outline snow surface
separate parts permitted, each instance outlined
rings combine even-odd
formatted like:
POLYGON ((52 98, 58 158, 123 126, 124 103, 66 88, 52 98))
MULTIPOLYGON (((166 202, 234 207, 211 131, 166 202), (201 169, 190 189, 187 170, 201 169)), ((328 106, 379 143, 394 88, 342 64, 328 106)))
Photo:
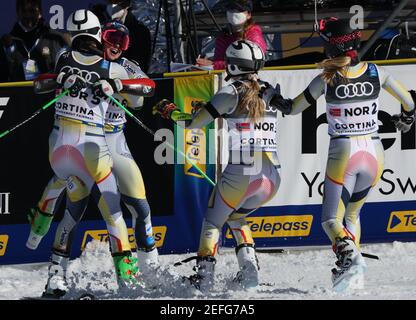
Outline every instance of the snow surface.
MULTIPOLYGON (((282 253, 258 253, 260 268, 260 287, 246 290, 238 287, 232 281, 237 271, 237 262, 233 250, 222 250, 217 258, 215 287, 208 293, 202 293, 182 281, 182 276, 191 276, 194 261, 175 268, 173 264, 193 255, 160 255, 162 270, 159 274, 158 286, 151 289, 143 287, 118 290, 112 263, 107 244, 92 240, 87 246, 81 257, 71 261, 68 270, 68 278, 71 288, 67 296, 69 299, 77 297, 84 292, 94 293, 100 299, 253 299, 369 299, 416 299, 416 243, 404 243, 376 244, 364 246, 362 251, 380 256, 380 260, 366 259, 368 266, 364 289, 352 290, 342 293, 336 293, 331 289, 330 270, 334 267, 335 257, 330 248, 301 251, 293 249, 282 253)), ((39 296, 43 291, 47 277, 47 264, 0 266, 0 299, 19 299, 25 296, 39 296)))

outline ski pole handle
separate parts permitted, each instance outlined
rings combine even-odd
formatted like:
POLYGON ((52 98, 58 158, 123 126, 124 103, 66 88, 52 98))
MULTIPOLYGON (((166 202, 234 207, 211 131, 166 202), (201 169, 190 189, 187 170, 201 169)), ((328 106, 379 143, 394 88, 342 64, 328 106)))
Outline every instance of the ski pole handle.
POLYGON ((139 96, 147 97, 151 97, 154 95, 155 91, 156 84, 155 83, 152 79, 146 78, 138 78, 136 79, 132 79, 120 80, 123 85, 123 86, 122 90, 120 92, 134 95, 139 96))
POLYGON ((128 86, 141 85, 153 88, 157 87, 156 86, 155 82, 152 79, 148 78, 138 78, 134 79, 120 79, 123 85, 124 86, 128 86))
MULTIPOLYGON (((156 86, 155 82, 149 78, 136 78, 134 79, 120 79, 123 86, 121 93, 125 93, 130 94, 147 97, 150 97, 154 95, 154 90, 156 86)), ((48 74, 42 74, 33 81, 34 83, 35 92, 40 94, 44 93, 48 93, 54 91, 57 85, 56 80, 58 75, 54 74, 46 73, 48 74)))

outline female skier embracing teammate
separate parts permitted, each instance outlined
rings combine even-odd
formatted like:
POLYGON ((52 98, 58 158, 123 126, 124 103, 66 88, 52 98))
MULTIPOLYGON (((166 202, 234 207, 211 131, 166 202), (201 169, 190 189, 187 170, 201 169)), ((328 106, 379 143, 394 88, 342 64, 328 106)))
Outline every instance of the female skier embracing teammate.
MULTIPOLYGON (((141 173, 128 148, 124 134, 126 118, 124 111, 113 103, 109 103, 105 116, 104 123, 105 138, 113 160, 112 171, 116 178, 121 195, 121 199, 132 214, 137 248, 137 254, 140 262, 138 266, 143 276, 147 279, 155 278, 153 272, 158 265, 158 256, 153 236, 150 213, 150 208, 146 199, 144 185, 141 173)), ((66 183, 55 176, 48 185, 37 208, 31 218, 32 228, 27 244, 29 248, 35 249, 48 230, 52 219, 57 209, 59 196, 66 189, 68 194, 65 214, 57 229, 53 249, 65 257, 69 257, 76 224, 81 220, 86 208, 90 191, 84 186, 78 186, 78 192, 81 196, 75 199, 71 196, 72 192, 66 183), (52 212, 48 216, 41 210, 48 210, 52 212)), ((136 62, 121 58, 122 53, 129 47, 129 32, 125 26, 117 22, 109 22, 102 27, 102 38, 104 58, 108 61, 113 61, 124 68, 130 79, 147 78, 136 62)), ((141 108, 143 104, 143 95, 151 95, 152 88, 142 86, 143 93, 137 85, 134 91, 130 88, 130 94, 122 93, 114 93, 114 97, 129 107, 135 109, 141 108)), ((126 281, 133 276, 129 274, 124 275, 121 272, 120 277, 126 281)))
MULTIPOLYGON (((109 235, 109 241, 118 280, 122 283, 134 280, 137 271, 136 259, 132 258, 127 229, 120 206, 120 195, 112 169, 113 161, 105 136, 106 116, 109 109, 108 97, 122 90, 123 86, 121 79, 129 79, 128 72, 120 65, 102 58, 101 28, 98 18, 88 10, 77 10, 68 18, 67 27, 72 37, 72 47, 61 54, 56 64, 57 81, 59 90, 69 90, 69 94, 64 96, 57 101, 55 107, 55 122, 49 141, 51 166, 56 176, 55 181, 67 188, 68 201, 73 205, 67 208, 62 223, 67 227, 73 227, 82 215, 89 192, 95 193, 98 206, 106 222, 109 235)), ((66 290, 66 270, 69 259, 69 253, 66 246, 70 236, 68 228, 64 228, 59 238, 55 238, 44 296, 58 298, 64 295, 66 290)), ((48 229, 51 218, 45 215, 33 215, 31 236, 36 235, 37 227, 47 224, 48 229)), ((46 198, 42 209, 47 208, 49 202, 55 202, 62 190, 50 198, 46 198)), ((29 246, 33 239, 30 237, 28 241, 29 246)), ((35 236, 34 245, 39 240, 35 236)))

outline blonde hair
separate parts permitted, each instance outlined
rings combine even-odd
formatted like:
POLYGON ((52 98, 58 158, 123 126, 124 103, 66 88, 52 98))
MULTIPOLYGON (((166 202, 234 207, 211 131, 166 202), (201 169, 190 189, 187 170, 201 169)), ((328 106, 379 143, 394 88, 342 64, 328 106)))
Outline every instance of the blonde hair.
POLYGON ((341 74, 343 80, 346 81, 346 76, 349 67, 351 63, 351 57, 347 56, 341 56, 334 58, 326 59, 321 62, 317 64, 318 68, 322 68, 323 70, 321 77, 326 83, 332 86, 337 78, 339 78, 339 74, 341 74))
POLYGON ((242 97, 239 101, 236 111, 240 114, 247 114, 251 120, 251 122, 255 122, 264 116, 265 109, 265 105, 263 99, 259 97, 260 86, 257 80, 256 74, 250 74, 246 76, 248 81, 244 81, 242 84, 241 91, 242 97))

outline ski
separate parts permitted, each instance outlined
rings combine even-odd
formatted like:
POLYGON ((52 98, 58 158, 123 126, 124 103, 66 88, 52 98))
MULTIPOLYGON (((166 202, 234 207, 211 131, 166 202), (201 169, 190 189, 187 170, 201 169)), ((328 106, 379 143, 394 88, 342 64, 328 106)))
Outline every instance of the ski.
POLYGON ((60 300, 64 300, 62 299, 57 298, 53 298, 38 296, 32 296, 34 297, 29 296, 25 296, 19 299, 20 300, 57 300, 55 301, 60 300))
POLYGON ((69 297, 67 298, 63 297, 43 296, 25 296, 19 299, 20 300, 53 300, 57 301, 72 300, 98 300, 96 296, 93 294, 86 292, 85 292, 81 294, 73 298, 74 297, 69 297))
POLYGON ((377 260, 379 260, 379 257, 376 255, 374 255, 366 253, 361 253, 362 256, 366 258, 377 260))
POLYGON ((256 248, 256 252, 263 253, 285 253, 285 250, 283 249, 277 249, 269 248, 271 249, 265 248, 256 248))

